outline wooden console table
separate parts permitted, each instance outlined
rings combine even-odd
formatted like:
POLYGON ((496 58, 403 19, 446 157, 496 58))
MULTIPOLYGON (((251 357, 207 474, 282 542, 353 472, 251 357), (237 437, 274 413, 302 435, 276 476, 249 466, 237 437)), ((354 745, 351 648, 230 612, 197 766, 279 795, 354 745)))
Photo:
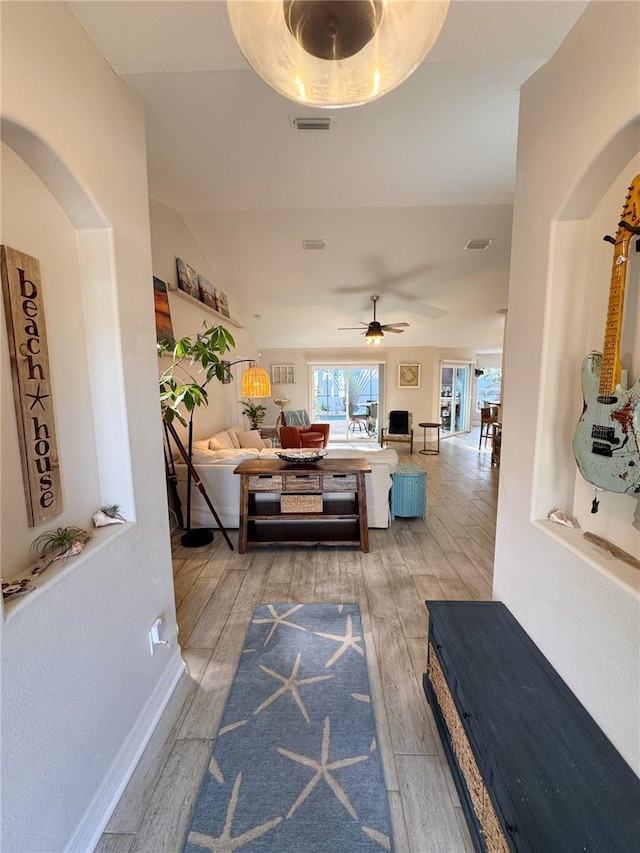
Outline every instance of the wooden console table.
POLYGON ((371 466, 363 459, 324 459, 317 463, 301 465, 287 463, 279 459, 244 460, 233 472, 241 476, 239 554, 245 554, 248 548, 278 545, 293 545, 308 546, 320 544, 358 546, 366 553, 369 549, 365 480, 365 474, 371 472, 371 466))

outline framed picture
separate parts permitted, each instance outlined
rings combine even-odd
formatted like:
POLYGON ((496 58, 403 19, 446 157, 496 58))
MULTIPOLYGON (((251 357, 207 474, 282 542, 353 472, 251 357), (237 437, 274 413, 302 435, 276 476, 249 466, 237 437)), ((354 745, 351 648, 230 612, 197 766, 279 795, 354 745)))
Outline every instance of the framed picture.
POLYGON ((398 384, 398 388, 420 388, 420 363, 402 363, 399 365, 398 384))
POLYGON ((201 301, 206 305, 214 310, 218 310, 218 306, 216 294, 216 290, 212 284, 207 279, 200 275, 198 277, 200 296, 201 301))
POLYGON ((217 304, 217 309, 219 313, 226 317, 230 317, 229 311, 228 302, 226 294, 217 288, 215 288, 215 296, 217 304))
POLYGON ((153 278, 154 296, 155 315, 157 338, 157 342, 168 340, 173 347, 175 343, 172 326, 166 283, 154 276, 153 278))
POLYGON ((179 288, 184 292, 200 301, 200 290, 198 282, 198 276, 196 271, 182 260, 178 258, 176 261, 177 265, 178 283, 179 288))

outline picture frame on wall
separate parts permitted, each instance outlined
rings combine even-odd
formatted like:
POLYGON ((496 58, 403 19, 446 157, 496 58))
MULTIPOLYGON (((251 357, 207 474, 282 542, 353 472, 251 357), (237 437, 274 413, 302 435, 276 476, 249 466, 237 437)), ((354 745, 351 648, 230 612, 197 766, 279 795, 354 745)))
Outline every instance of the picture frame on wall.
POLYGON ((178 285, 179 289, 200 301, 200 289, 198 281, 198 274, 193 268, 181 259, 176 259, 178 280, 178 285))
POLYGON ((153 275, 155 318, 156 326, 157 342, 168 340, 172 346, 176 346, 173 331, 166 283, 153 275))
POLYGON ((230 317, 228 302, 226 294, 219 289, 215 287, 215 296, 217 303, 217 309, 219 313, 226 317, 230 317))
POLYGON ((216 288, 203 276, 199 275, 198 277, 200 296, 202 302, 209 307, 217 311, 218 309, 218 304, 216 294, 216 288))
POLYGON ((398 382, 398 388, 414 388, 416 389, 420 387, 420 363, 402 363, 399 365, 398 382))

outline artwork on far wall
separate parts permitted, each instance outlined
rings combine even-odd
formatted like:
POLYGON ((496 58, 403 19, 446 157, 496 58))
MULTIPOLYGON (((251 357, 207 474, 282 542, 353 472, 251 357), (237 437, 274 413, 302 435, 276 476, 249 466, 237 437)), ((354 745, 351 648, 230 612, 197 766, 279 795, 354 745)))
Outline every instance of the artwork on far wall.
POLYGON ((226 294, 219 289, 215 287, 215 296, 217 304, 217 309, 219 313, 226 317, 230 317, 228 302, 226 294))
POLYGON ((398 386, 400 388, 420 388, 420 363, 402 363, 399 365, 398 386))
POLYGON ((177 265, 178 285, 181 290, 200 301, 200 289, 198 281, 198 275, 196 271, 182 260, 183 259, 176 259, 177 265))
POLYGON ((155 316, 157 337, 157 341, 168 340, 172 345, 176 345, 173 333, 167 289, 166 283, 154 276, 153 278, 154 294, 155 316))
POLYGON ((200 275, 198 277, 200 298, 203 303, 214 310, 218 310, 218 305, 215 288, 204 276, 200 275))

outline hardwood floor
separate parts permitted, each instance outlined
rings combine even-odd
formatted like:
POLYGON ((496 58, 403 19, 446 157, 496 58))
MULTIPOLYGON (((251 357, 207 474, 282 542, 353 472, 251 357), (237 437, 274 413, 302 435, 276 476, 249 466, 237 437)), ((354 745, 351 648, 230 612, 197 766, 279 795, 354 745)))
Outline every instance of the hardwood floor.
MULTIPOLYGON (((370 553, 324 547, 257 550, 242 556, 230 550, 218 534, 211 545, 197 550, 183 548, 174 534, 174 577, 180 641, 188 671, 182 678, 97 847, 98 853, 177 853, 181 847, 235 669, 254 604, 289 602, 357 602, 360 606, 379 741, 388 791, 396 853, 469 853, 473 850, 456 792, 422 687, 428 622, 424 599, 491 599, 498 471, 490 465, 490 450, 478 451, 478 430, 468 435, 443 439, 439 456, 413 455, 409 458, 427 470, 427 518, 396 519, 388 530, 371 530, 370 553)), ((409 455, 402 449, 400 458, 408 461, 409 455)), ((230 534, 237 544, 237 530, 230 534)))

